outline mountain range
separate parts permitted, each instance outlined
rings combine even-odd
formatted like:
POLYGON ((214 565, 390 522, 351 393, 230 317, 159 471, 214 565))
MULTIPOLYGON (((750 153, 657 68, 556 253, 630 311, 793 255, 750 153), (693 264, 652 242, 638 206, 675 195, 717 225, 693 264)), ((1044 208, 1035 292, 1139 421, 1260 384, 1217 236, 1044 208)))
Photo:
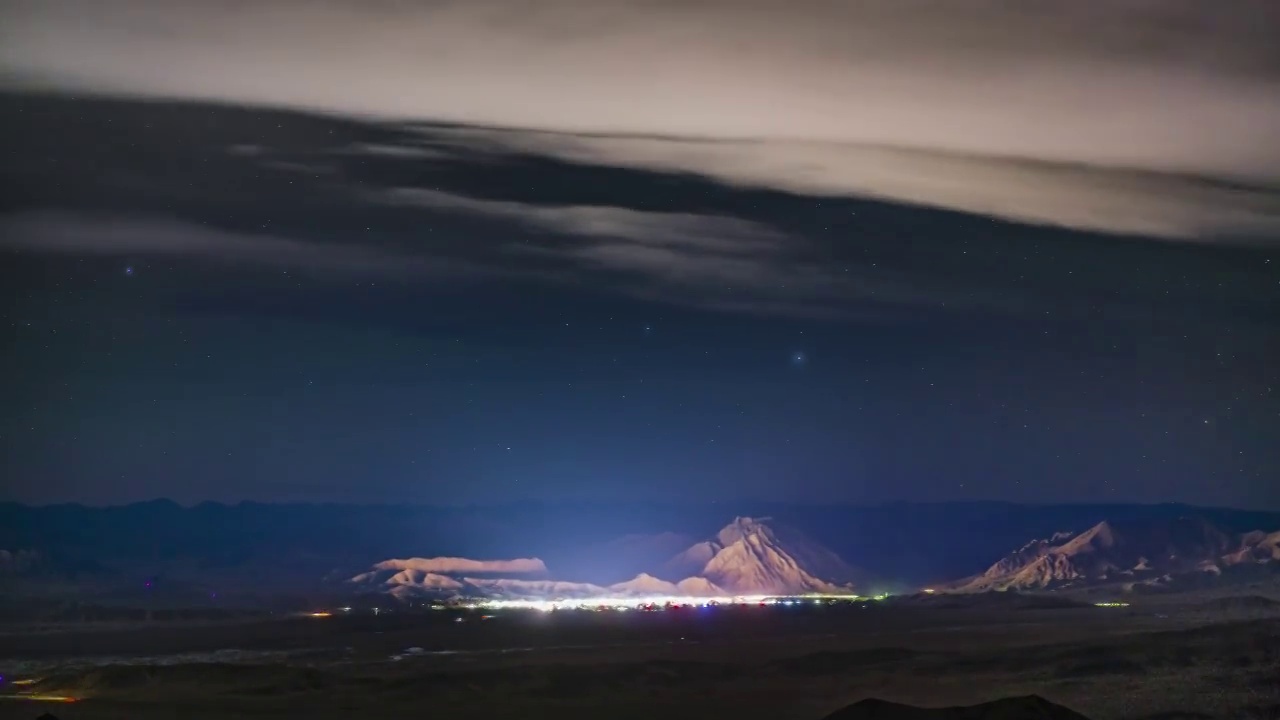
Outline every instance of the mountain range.
POLYGON ((372 572, 367 584, 378 585, 405 571, 397 585, 446 584, 472 578, 509 593, 522 587, 497 581, 563 580, 638 595, 694 577, 704 590, 755 587, 819 588, 849 585, 867 594, 908 592, 923 587, 981 589, 1057 587, 1131 581, 1139 587, 1175 587, 1179 578, 1207 582, 1208 560, 1224 582, 1273 568, 1280 513, 1171 505, 1021 505, 1006 503, 940 503, 869 506, 756 504, 728 526, 720 505, 523 504, 452 508, 404 505, 199 504, 188 508, 166 500, 112 507, 32 506, 0 502, 0 600, 22 597, 64 599, 89 593, 123 603, 148 602, 170 590, 180 602, 216 597, 218 604, 329 597, 355 576, 372 572), (481 572, 474 566, 411 565, 375 568, 389 558, 506 558, 516 555, 543 562, 536 572, 481 572), (1214 531, 1200 530, 1204 552, 1181 551, 1178 562, 1145 548, 1196 534, 1175 524, 1181 518, 1195 518, 1214 531), (1089 532, 1105 521, 1110 531, 1089 532), (1152 570, 1139 568, 1143 556, 1152 570))
POLYGON ((1280 532, 1255 531, 1235 534, 1194 515, 1170 519, 1120 523, 1103 521, 1081 532, 1058 532, 1046 539, 1034 540, 996 562, 984 572, 952 585, 951 589, 969 592, 995 590, 1036 590, 1119 584, 1130 589, 1164 587, 1249 578, 1280 572, 1280 532))
POLYGON ((857 572, 834 552, 796 529, 775 522, 770 518, 737 517, 710 539, 696 544, 665 563, 665 575, 701 577, 717 587, 738 594, 790 594, 850 591, 857 572))
POLYGON ((540 559, 469 561, 453 558, 420 558, 384 561, 349 580, 357 589, 386 592, 401 598, 416 597, 450 598, 468 596, 520 599, 615 597, 795 595, 809 593, 853 593, 851 582, 856 573, 837 554, 793 528, 764 519, 738 517, 707 540, 695 544, 664 563, 657 575, 644 572, 627 581, 604 586, 587 583, 515 577, 481 578, 476 573, 521 570, 544 575, 546 567, 540 559))
MULTIPOLYGON (((1119 522, 1105 520, 1081 532, 1056 532, 1047 538, 1034 540, 993 563, 985 572, 940 587, 944 591, 965 593, 1016 590, 1048 590, 1122 586, 1125 590, 1164 589, 1280 577, 1280 531, 1231 533, 1198 516, 1119 522)), ((677 581, 642 573, 632 580, 605 587, 589 584, 510 579, 484 580, 405 570, 411 564, 439 566, 454 559, 381 562, 377 568, 401 571, 388 577, 366 572, 353 579, 357 585, 401 596, 575 597, 634 596, 797 595, 811 593, 868 593, 854 583, 859 573, 834 552, 792 528, 764 519, 738 517, 710 538, 689 547, 664 563, 660 573, 669 578, 686 576, 677 581)), ((517 562, 544 568, 538 560, 487 562, 495 567, 517 562)))

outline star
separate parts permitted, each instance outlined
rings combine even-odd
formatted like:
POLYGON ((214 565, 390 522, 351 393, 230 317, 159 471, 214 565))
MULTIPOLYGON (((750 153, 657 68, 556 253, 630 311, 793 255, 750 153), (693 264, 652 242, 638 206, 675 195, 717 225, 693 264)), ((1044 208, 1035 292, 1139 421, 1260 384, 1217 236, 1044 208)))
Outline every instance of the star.
POLYGON ((134 270, 133 266, 126 266, 124 272, 126 276, 134 276, 134 270))
POLYGON ((807 362, 807 355, 801 351, 792 352, 790 359, 793 366, 804 366, 807 362))

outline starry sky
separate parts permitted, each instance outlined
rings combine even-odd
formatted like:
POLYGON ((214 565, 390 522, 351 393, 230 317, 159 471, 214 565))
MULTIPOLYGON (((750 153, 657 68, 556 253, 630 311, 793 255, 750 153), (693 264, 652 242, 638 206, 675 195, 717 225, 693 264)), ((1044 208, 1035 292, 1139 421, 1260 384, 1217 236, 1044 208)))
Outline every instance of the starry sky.
POLYGON ((483 504, 530 500, 852 503, 994 499, 1028 502, 1170 502, 1280 509, 1280 49, 1280 13, 1271 2, 982 0, 960 5, 912 0, 858 2, 417 1, 15 0, 0 7, 0 282, 4 380, 0 404, 1 500, 114 503, 146 499, 483 504))

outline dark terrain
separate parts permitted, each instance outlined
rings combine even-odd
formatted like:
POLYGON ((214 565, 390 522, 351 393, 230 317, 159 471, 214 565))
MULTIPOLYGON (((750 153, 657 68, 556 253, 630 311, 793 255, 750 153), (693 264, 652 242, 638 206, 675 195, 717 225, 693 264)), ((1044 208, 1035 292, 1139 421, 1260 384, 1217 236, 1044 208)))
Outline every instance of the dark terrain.
POLYGON ((973 704, 1011 696, 1037 695, 1096 720, 1163 717, 1270 718, 1280 716, 1280 606, 1270 597, 1181 596, 1138 598, 1120 608, 969 598, 960 604, 935 598, 830 606, 693 608, 655 613, 525 612, 432 611, 206 622, 10 627, 0 642, 0 663, 9 694, 18 691, 76 698, 75 702, 0 701, 0 718, 32 718, 49 709, 63 720, 107 718, 328 718, 446 716, 451 717, 651 717, 818 718, 868 697, 926 706, 973 704), (39 682, 17 687, 8 683, 25 677, 39 682))
MULTIPOLYGON (((659 612, 499 612, 408 610, 379 594, 354 599, 342 580, 382 558, 420 554, 475 553, 480 557, 539 556, 559 578, 598 579, 594 572, 632 572, 611 540, 623 533, 678 531, 695 537, 724 522, 724 509, 518 506, 477 510, 379 506, 208 504, 187 508, 160 501, 118 508, 0 506, 0 538, 9 549, 0 592, 0 718, 33 718, 50 709, 60 720, 204 718, 525 717, 586 718, 716 717, 815 720, 867 698, 937 708, 1034 695, 1095 720, 1280 718, 1280 580, 1266 563, 1256 578, 1180 592, 1140 592, 1104 585, 1057 592, 909 595, 858 604, 692 608, 659 612), (345 607, 330 617, 307 617, 302 611, 345 607)), ((1193 513, 1230 532, 1280 528, 1280 515, 1168 505, 1016 506, 998 502, 927 505, 752 508, 799 523, 868 574, 867 594, 969 576, 1031 539, 1098 523, 1162 522, 1193 513)), ((893 706, 871 703, 859 707, 876 712, 893 706)))

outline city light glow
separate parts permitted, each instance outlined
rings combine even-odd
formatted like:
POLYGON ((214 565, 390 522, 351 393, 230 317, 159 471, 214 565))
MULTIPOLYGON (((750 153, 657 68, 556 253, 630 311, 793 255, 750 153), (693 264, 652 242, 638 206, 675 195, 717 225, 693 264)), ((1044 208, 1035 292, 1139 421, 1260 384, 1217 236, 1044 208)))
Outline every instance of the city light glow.
MULTIPOLYGON (((810 594, 801 596, 781 596, 761 595, 706 597, 684 596, 604 597, 562 599, 546 599, 482 600, 461 604, 463 608, 485 610, 524 609, 549 612, 562 610, 621 611, 637 610, 648 611, 681 608, 704 608, 708 607, 756 605, 761 606, 793 606, 808 601, 813 604, 821 604, 825 602, 855 602, 869 599, 861 596, 845 595, 810 594)), ((880 595, 870 599, 881 600, 888 595, 880 595)))

